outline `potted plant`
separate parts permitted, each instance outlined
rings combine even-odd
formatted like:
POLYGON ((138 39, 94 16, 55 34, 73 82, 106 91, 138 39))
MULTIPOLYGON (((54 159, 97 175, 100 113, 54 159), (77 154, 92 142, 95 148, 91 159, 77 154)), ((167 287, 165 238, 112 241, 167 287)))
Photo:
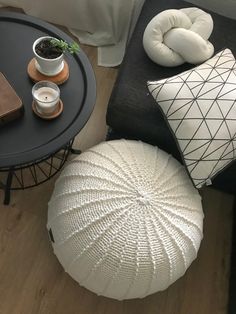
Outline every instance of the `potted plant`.
POLYGON ((61 72, 64 66, 64 52, 74 53, 79 51, 79 45, 74 42, 70 44, 63 40, 58 39, 50 36, 45 36, 37 39, 33 44, 33 52, 35 56, 36 60, 35 64, 38 71, 47 76, 52 76, 56 75, 61 72))

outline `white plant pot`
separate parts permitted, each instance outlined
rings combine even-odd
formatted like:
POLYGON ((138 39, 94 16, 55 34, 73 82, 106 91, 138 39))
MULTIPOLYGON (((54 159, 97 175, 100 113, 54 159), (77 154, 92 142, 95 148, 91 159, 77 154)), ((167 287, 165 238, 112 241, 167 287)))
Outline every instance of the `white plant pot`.
POLYGON ((64 54, 60 54, 62 55, 56 58, 52 59, 43 58, 36 53, 35 48, 38 43, 44 39, 54 39, 53 37, 49 36, 45 36, 37 39, 33 44, 33 51, 36 60, 35 65, 38 71, 43 74, 49 76, 53 76, 58 74, 63 70, 64 64, 64 54))

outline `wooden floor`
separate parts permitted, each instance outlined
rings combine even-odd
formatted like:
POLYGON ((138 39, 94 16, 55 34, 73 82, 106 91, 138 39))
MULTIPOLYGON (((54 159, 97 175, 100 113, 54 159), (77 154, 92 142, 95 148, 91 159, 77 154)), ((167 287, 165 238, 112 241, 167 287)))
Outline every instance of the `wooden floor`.
MULTIPOLYGON (((186 274, 167 290, 147 297, 143 299, 130 300, 122 302, 97 296, 83 288, 66 274, 53 253, 46 230, 47 214, 47 204, 53 189, 55 178, 44 184, 30 190, 13 192, 10 206, 5 206, 0 203, 0 314, 131 314, 226 314, 228 284, 232 218, 232 206, 233 198, 226 194, 218 192, 208 188, 202 192, 202 199, 205 216, 204 225, 204 236, 197 259, 192 264, 186 274)), ((117 74, 117 70, 96 66, 97 57, 95 48, 83 46, 93 66, 97 81, 97 100, 94 112, 86 126, 76 140, 75 147, 85 149, 94 145, 104 139, 106 132, 105 115, 107 103, 117 74)), ((4 193, 0 192, 0 201, 4 193)))

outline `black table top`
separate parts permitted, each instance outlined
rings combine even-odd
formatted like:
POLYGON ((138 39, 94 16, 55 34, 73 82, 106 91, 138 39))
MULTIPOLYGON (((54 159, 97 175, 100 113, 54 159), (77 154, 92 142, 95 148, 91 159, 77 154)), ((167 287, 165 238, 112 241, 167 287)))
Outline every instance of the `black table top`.
POLYGON ((94 107, 96 95, 96 83, 94 73, 90 63, 85 54, 82 50, 78 54, 72 55, 66 55, 65 58, 69 66, 70 72, 69 78, 64 84, 59 86, 61 93, 61 98, 64 104, 64 109, 61 115, 53 120, 44 120, 36 116, 32 110, 32 95, 31 91, 34 84, 28 76, 27 71, 27 66, 30 60, 34 57, 32 49, 33 42, 39 37, 47 35, 53 36, 71 42, 72 40, 68 35, 48 23, 44 22, 39 19, 22 14, 9 12, 0 13, 0 70, 5 76, 22 100, 24 107, 24 112, 23 116, 0 127, 0 168, 15 166, 33 162, 57 151, 70 141, 75 135, 79 133, 87 121, 94 107))

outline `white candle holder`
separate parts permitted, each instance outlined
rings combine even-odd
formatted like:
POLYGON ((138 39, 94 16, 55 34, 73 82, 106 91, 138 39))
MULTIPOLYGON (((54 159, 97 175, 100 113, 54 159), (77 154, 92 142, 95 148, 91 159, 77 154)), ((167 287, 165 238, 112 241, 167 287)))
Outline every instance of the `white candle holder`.
POLYGON ((54 113, 57 108, 60 98, 60 90, 58 86, 54 83, 49 81, 40 81, 35 84, 32 89, 32 94, 36 109, 40 114, 45 115, 50 115, 54 113))

